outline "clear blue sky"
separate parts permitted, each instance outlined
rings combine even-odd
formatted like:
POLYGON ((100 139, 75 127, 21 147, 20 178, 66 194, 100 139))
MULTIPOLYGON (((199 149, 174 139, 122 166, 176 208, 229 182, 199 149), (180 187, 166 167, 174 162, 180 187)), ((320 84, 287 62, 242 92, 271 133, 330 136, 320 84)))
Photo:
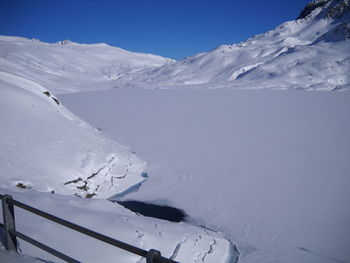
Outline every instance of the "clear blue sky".
POLYGON ((295 19, 309 0, 168 0, 64 0, 0 0, 0 35, 22 36, 29 38, 37 38, 46 42, 55 42, 66 39, 81 43, 96 43, 103 42, 132 51, 156 54, 167 57, 178 59, 201 52, 208 51, 222 44, 232 44, 242 41, 251 36, 271 29, 285 21, 295 19))

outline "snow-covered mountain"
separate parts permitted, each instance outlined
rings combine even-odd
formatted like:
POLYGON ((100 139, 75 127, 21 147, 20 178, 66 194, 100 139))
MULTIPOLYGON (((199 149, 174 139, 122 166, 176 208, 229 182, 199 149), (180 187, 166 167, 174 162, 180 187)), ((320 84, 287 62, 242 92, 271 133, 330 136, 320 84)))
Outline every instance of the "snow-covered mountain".
POLYGON ((28 39, 20 37, 0 36, 0 71, 6 72, 35 82, 50 89, 50 91, 56 93, 82 91, 97 89, 111 88, 114 84, 112 81, 117 79, 124 75, 128 75, 144 69, 158 67, 164 64, 171 63, 173 60, 154 55, 130 52, 119 48, 110 46, 106 44, 79 44, 67 40, 51 44, 42 42, 36 39, 28 39))
POLYGON ((42 85, 57 93, 118 87, 129 87, 156 88, 189 86, 202 87, 265 88, 323 90, 345 90, 350 88, 349 70, 350 72, 350 23, 349 0, 317 0, 309 3, 301 12, 297 19, 285 23, 270 31, 263 34, 254 36, 243 42, 236 44, 220 46, 209 52, 197 54, 177 62, 158 56, 131 52, 104 44, 80 44, 68 41, 63 41, 53 44, 43 43, 38 40, 15 37, 0 36, 0 70, 26 78, 42 85))
POLYGON ((158 87, 188 86, 200 84, 205 87, 271 88, 332 90, 337 89, 350 89, 350 14, 349 0, 317 0, 308 4, 301 13, 297 20, 287 22, 266 33, 252 37, 242 43, 230 45, 223 45, 209 52, 195 55, 174 63, 170 63, 155 69, 149 69, 134 75, 123 76, 118 82, 123 82, 127 85, 158 87))

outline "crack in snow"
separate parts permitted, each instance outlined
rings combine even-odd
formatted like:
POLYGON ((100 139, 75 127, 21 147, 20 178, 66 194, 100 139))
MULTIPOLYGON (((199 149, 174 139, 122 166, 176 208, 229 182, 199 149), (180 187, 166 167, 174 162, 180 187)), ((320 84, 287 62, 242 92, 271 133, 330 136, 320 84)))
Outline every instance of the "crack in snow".
POLYGON ((177 243, 175 248, 170 258, 172 260, 174 260, 176 258, 181 247, 188 239, 188 238, 185 234, 185 238, 181 241, 177 243))
POLYGON ((213 246, 217 244, 217 242, 215 238, 213 238, 213 239, 209 244, 209 248, 208 252, 205 253, 202 258, 202 262, 204 262, 206 257, 210 254, 213 253, 213 246))
MULTIPOLYGON (((85 198, 91 198, 96 195, 98 190, 102 184, 108 181, 108 177, 111 173, 112 168, 116 165, 116 155, 113 154, 107 162, 107 163, 102 166, 94 172, 84 180, 82 177, 65 182, 64 185, 71 185, 76 186, 74 187, 80 191, 74 193, 75 196, 82 197, 85 193, 85 198), (100 177, 104 177, 104 178, 100 184, 95 185, 95 183, 100 177), (104 172, 103 174, 102 176, 102 172, 104 172)), ((83 161, 85 165, 89 161, 91 156, 89 154, 83 161)), ((110 189, 113 185, 113 179, 112 175, 110 182, 111 182, 110 189)))

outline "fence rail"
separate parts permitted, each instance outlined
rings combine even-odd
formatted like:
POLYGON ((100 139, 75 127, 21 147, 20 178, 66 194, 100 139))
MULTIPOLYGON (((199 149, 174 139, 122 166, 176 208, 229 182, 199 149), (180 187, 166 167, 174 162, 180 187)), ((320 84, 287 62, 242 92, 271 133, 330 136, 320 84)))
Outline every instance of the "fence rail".
POLYGON ((14 205, 29 212, 37 215, 57 223, 71 229, 96 239, 145 258, 147 263, 179 263, 172 260, 161 256, 160 251, 153 249, 147 251, 102 234, 65 220, 13 199, 10 195, 0 195, 0 199, 2 199, 3 225, 1 222, 0 225, 4 230, 4 234, 5 238, 4 243, 6 249, 8 250, 17 252, 17 237, 69 263, 78 263, 80 262, 40 242, 35 240, 24 234, 17 231, 16 232, 15 221, 14 205))

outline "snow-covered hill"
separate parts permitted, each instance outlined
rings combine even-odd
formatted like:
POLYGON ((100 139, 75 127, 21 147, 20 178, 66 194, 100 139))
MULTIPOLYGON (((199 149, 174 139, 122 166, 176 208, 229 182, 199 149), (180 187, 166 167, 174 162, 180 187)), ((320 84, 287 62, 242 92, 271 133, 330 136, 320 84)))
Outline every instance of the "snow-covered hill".
POLYGON ((111 88, 115 84, 111 81, 117 79, 124 75, 132 74, 142 69, 158 67, 164 64, 171 63, 172 60, 153 55, 131 52, 104 44, 79 44, 67 40, 52 44, 42 42, 36 39, 29 39, 18 37, 0 36, 0 71, 10 73, 35 82, 49 89, 50 91, 55 93, 83 91, 98 89, 111 88))
POLYGON ((108 197, 126 190, 130 187, 145 180, 142 174, 145 168, 144 163, 140 160, 126 148, 104 137, 97 129, 92 127, 67 110, 55 96, 49 91, 37 83, 9 73, 0 72, 0 165, 1 169, 0 186, 5 187, 31 188, 42 191, 69 194, 85 197, 91 197, 95 195, 102 197, 108 197))
POLYGON ((266 33, 255 36, 242 43, 230 45, 223 45, 209 52, 195 55, 178 62, 167 64, 159 68, 146 70, 134 75, 124 76, 116 82, 122 82, 126 86, 130 85, 143 87, 147 84, 150 88, 161 87, 191 86, 200 84, 204 87, 266 88, 326 90, 341 89, 350 89, 350 14, 349 0, 316 0, 307 5, 297 20, 287 22, 266 33))
POLYGON ((145 180, 145 164, 126 148, 104 137, 97 128, 92 127, 66 109, 54 94, 59 93, 98 90, 114 87, 112 81, 126 74, 150 67, 157 67, 173 61, 157 56, 131 52, 103 44, 84 45, 67 41, 51 44, 19 37, 0 36, 0 167, 2 171, 0 186, 30 188, 42 191, 71 194, 86 197, 98 196, 106 197, 123 192, 145 180))

